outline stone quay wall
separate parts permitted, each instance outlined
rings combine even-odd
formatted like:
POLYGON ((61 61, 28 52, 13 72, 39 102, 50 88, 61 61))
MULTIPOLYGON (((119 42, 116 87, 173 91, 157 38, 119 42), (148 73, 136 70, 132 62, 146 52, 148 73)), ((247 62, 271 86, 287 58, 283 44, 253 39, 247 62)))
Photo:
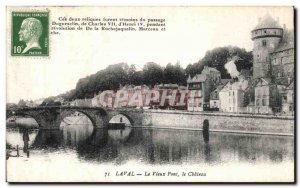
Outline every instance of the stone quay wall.
POLYGON ((144 110, 145 121, 143 123, 144 126, 149 126, 153 128, 165 128, 180 129, 203 130, 203 122, 206 118, 209 122, 209 131, 230 132, 243 133, 266 134, 287 135, 294 136, 294 116, 275 116, 244 114, 232 114, 213 112, 214 113, 198 112, 176 111, 156 110, 144 110))

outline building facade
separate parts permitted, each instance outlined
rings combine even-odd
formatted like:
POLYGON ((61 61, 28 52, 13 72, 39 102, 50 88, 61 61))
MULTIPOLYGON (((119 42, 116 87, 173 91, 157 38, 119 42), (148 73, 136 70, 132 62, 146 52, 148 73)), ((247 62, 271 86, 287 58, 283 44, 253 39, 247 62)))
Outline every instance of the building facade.
POLYGON ((255 113, 270 114, 274 112, 279 111, 278 108, 280 105, 280 98, 278 90, 278 86, 275 84, 271 82, 273 81, 269 78, 260 78, 256 84, 255 89, 255 113))
POLYGON ((229 82, 220 90, 219 95, 219 110, 223 112, 241 112, 245 111, 244 108, 246 106, 245 102, 247 98, 246 92, 248 87, 248 80, 244 79, 234 82, 229 82))
POLYGON ((223 89, 224 85, 219 85, 215 90, 211 92, 210 97, 210 108, 211 110, 215 110, 218 111, 220 107, 219 92, 223 89))
POLYGON ((294 82, 293 82, 283 91, 285 91, 282 95, 282 112, 287 115, 294 115, 294 82))
POLYGON ((221 73, 216 69, 211 67, 205 66, 201 73, 196 75, 192 78, 191 79, 190 75, 187 81, 187 87, 189 91, 190 89, 190 96, 188 96, 188 105, 187 107, 188 111, 203 111, 210 108, 210 94, 216 87, 218 85, 221 83, 221 73))
POLYGON ((294 79, 294 34, 293 30, 288 30, 285 26, 281 27, 278 20, 276 22, 270 15, 266 15, 263 19, 260 19, 258 24, 251 33, 254 45, 253 50, 253 78, 255 85, 255 113, 280 113, 278 112, 289 113, 286 106, 293 106, 293 104, 286 102, 287 94, 292 92, 290 91, 285 91, 294 79))

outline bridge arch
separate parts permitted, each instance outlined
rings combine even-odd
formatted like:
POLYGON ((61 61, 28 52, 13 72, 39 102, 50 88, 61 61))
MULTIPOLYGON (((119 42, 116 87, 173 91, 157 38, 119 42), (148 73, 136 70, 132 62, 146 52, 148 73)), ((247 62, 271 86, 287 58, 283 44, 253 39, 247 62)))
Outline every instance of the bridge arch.
POLYGON ((114 114, 110 117, 109 122, 115 117, 119 115, 124 116, 127 120, 128 118, 128 120, 131 125, 132 126, 133 126, 135 122, 134 122, 133 118, 129 115, 125 113, 121 112, 119 112, 114 114))
POLYGON ((96 127, 96 122, 94 118, 88 113, 83 110, 77 109, 63 109, 65 110, 61 110, 58 120, 58 121, 59 126, 65 118, 70 116, 77 112, 78 112, 85 115, 91 122, 94 127, 96 127))
POLYGON ((142 126, 144 119, 146 119, 142 110, 128 109, 121 109, 108 110, 101 108, 92 107, 62 106, 44 106, 42 107, 23 108, 11 109, 7 109, 7 113, 6 117, 8 118, 14 115, 26 115, 34 118, 38 122, 39 127, 49 129, 55 129, 59 128, 60 124, 64 118, 70 115, 75 112, 79 112, 83 114, 88 117, 92 124, 98 128, 105 128, 108 124, 110 119, 114 116, 119 114, 127 118, 132 126, 142 126))
POLYGON ((42 127, 42 124, 40 118, 38 114, 30 113, 26 112, 22 112, 14 111, 14 113, 10 112, 12 113, 7 113, 6 116, 6 120, 7 120, 12 117, 14 116, 23 117, 29 117, 35 120, 38 126, 38 127, 42 127))

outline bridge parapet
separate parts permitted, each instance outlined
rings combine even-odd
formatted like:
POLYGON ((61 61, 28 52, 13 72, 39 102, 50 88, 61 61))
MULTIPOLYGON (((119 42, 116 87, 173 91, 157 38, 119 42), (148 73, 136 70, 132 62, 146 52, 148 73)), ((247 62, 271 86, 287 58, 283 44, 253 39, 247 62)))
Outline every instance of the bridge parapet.
POLYGON ((110 119, 114 116, 120 114, 125 116, 130 122, 134 126, 142 126, 143 122, 145 118, 144 109, 130 109, 124 108, 111 110, 111 109, 106 110, 102 108, 96 107, 90 107, 68 106, 40 106, 38 107, 25 107, 9 109, 6 110, 6 117, 8 118, 12 116, 29 116, 35 119, 39 125, 40 128, 51 129, 58 129, 61 123, 64 118, 69 116, 75 112, 79 112, 84 114, 90 119, 94 126, 98 128, 102 128, 107 126, 110 119))

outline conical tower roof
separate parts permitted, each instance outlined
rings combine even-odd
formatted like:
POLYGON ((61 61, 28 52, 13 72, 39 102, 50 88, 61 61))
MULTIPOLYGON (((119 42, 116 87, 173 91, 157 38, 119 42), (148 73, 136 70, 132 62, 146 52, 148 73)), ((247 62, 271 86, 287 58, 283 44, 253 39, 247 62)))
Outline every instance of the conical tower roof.
POLYGON ((282 28, 277 21, 274 20, 273 17, 272 17, 268 14, 266 14, 261 20, 255 28, 256 31, 256 29, 269 28, 282 28))

